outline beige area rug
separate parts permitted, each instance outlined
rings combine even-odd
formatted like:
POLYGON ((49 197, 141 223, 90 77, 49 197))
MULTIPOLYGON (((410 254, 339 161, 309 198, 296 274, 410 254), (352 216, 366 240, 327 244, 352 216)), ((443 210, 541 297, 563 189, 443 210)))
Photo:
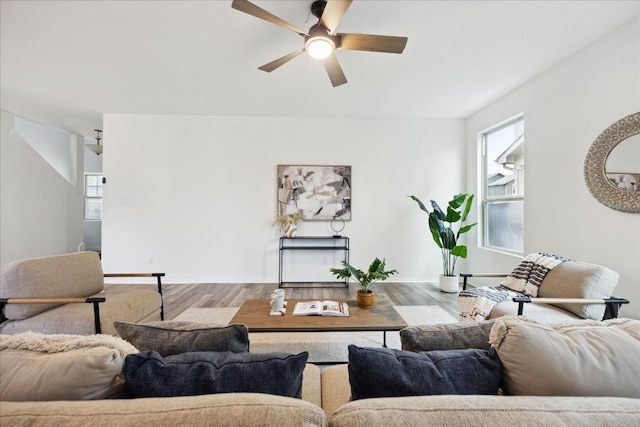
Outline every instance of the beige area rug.
MULTIPOLYGON (((309 351, 309 362, 321 363, 348 362, 348 344, 369 347, 383 347, 383 332, 306 332, 304 333, 250 333, 250 352, 277 352, 298 353, 304 351, 309 351)), ((393 306, 408 325, 416 325, 446 323, 454 323, 458 320, 447 313, 441 308, 437 306, 393 306)), ((233 317, 239 308, 190 308, 177 316, 174 320, 226 325, 233 317)), ((401 349, 399 332, 386 332, 386 339, 388 348, 401 349)))

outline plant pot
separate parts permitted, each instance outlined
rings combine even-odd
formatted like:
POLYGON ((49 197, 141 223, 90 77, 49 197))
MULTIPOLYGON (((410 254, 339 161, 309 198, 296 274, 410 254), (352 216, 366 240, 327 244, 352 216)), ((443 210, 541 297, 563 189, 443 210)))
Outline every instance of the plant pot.
POLYGON ((357 303, 359 307, 364 309, 368 309, 372 308, 375 302, 375 296, 373 292, 371 292, 365 293, 360 290, 358 291, 357 292, 357 303))
POLYGON ((449 276, 439 275, 439 283, 440 291, 448 293, 457 293, 459 290, 459 276, 449 276))
POLYGON ((284 227, 283 231, 283 235, 287 237, 293 237, 296 235, 297 231, 297 225, 295 224, 288 224, 284 227))

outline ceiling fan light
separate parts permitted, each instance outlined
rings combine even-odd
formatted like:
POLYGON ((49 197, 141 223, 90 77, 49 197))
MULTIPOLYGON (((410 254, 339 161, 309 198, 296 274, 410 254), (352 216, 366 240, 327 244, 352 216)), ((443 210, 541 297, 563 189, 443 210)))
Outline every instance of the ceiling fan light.
POLYGON ((326 59, 328 57, 332 54, 335 48, 333 41, 329 38, 321 36, 317 36, 309 38, 305 44, 305 47, 308 53, 312 58, 320 60, 326 59))

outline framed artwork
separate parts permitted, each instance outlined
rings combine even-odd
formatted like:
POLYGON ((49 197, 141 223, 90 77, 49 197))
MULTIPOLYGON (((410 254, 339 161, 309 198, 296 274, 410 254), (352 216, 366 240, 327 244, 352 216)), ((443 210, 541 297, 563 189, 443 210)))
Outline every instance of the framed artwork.
POLYGON ((351 166, 288 165, 277 165, 277 215, 291 215, 297 212, 304 214, 304 220, 330 220, 337 216, 347 221, 351 219, 351 166))
POLYGON ((615 187, 620 190, 627 191, 640 191, 640 174, 636 173, 612 172, 606 172, 606 175, 610 183, 615 187))

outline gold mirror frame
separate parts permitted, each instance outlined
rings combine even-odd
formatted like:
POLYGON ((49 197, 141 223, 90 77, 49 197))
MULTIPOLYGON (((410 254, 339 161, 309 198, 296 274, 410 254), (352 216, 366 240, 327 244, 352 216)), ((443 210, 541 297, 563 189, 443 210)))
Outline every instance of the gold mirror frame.
POLYGON ((629 115, 613 124, 600 134, 592 144, 587 154, 584 165, 584 176, 587 186, 592 194, 598 201, 606 206, 619 211, 633 213, 640 213, 640 191, 624 191, 612 185, 606 175, 605 162, 610 153, 619 143, 632 136, 640 134, 640 112, 629 115))

